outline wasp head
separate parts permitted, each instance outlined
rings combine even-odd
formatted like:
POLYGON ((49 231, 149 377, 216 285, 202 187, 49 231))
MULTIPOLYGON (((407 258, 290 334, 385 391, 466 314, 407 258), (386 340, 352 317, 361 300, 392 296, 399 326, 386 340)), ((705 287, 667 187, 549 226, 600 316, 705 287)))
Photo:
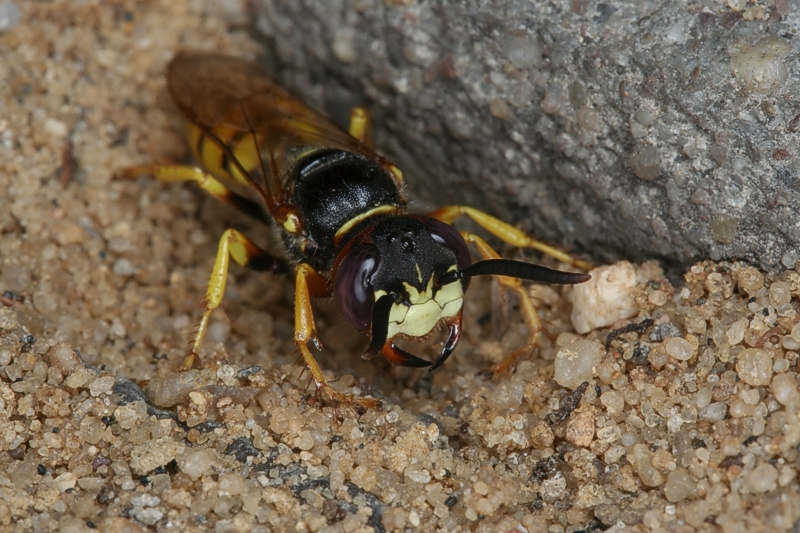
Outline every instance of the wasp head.
POLYGON ((390 341, 396 336, 421 338, 426 336, 443 320, 450 325, 450 336, 441 355, 434 365, 438 366, 454 349, 459 337, 463 296, 468 284, 468 278, 458 278, 454 275, 472 264, 466 242, 455 229, 433 218, 410 215, 398 215, 384 218, 362 230, 339 255, 334 271, 334 298, 338 307, 348 321, 358 329, 371 335, 372 341, 364 357, 371 358, 382 352, 391 363, 407 366, 432 366, 431 362, 419 358, 402 350, 390 341))

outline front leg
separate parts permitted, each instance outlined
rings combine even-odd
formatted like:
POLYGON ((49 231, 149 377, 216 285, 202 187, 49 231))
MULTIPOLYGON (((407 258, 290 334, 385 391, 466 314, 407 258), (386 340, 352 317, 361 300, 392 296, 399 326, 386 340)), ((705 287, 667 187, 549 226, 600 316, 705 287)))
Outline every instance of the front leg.
POLYGON ((295 329, 294 340, 308 369, 315 384, 317 391, 324 401, 330 403, 335 407, 341 405, 347 408, 353 407, 366 409, 379 407, 379 401, 371 398, 358 398, 338 391, 329 384, 308 346, 309 342, 317 343, 317 337, 311 303, 311 297, 325 297, 331 294, 331 285, 330 281, 317 272, 309 264, 302 263, 296 268, 295 289, 295 329))
POLYGON ((447 207, 434 211, 431 216, 450 225, 457 217, 466 215, 484 229, 505 242, 517 247, 534 249, 552 257, 561 262, 570 264, 582 270, 587 271, 591 269, 592 265, 585 261, 577 259, 562 251, 536 240, 509 224, 473 207, 456 205, 447 207))
MULTIPOLYGON (((520 279, 506 276, 496 276, 497 281, 504 287, 513 290, 519 295, 523 316, 529 331, 529 339, 526 344, 516 349, 506 358, 480 373, 481 376, 488 379, 497 374, 502 373, 515 367, 520 360, 534 351, 538 344, 539 333, 543 330, 541 322, 538 316, 538 312, 520 279)), ((500 259, 499 254, 479 236, 466 232, 460 232, 467 242, 475 245, 483 260, 500 259)))

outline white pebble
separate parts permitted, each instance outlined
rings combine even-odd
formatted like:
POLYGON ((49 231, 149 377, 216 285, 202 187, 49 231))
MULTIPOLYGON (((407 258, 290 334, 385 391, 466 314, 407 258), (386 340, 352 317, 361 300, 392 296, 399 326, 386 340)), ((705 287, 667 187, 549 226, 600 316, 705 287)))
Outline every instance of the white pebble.
POLYGON ((775 376, 772 381, 772 391, 776 399, 783 405, 788 407, 793 405, 796 410, 800 401, 800 392, 795 378, 789 374, 783 373, 775 376))
POLYGON ((160 498, 149 494, 140 494, 131 498, 131 504, 135 507, 154 507, 160 504, 160 498))
POLYGON ((244 494, 246 490, 246 485, 244 480, 241 475, 233 472, 222 474, 219 478, 219 491, 228 495, 235 496, 244 494))
POLYGON ((793 339, 799 343, 800 343, 800 321, 799 323, 795 324, 792 329, 790 334, 793 339))
POLYGON ((602 394, 600 398, 601 403, 607 408, 610 414, 614 414, 621 413, 624 408, 624 399, 622 395, 615 391, 609 391, 602 394))
POLYGON ((739 355, 736 365, 736 369, 737 373, 742 380, 749 385, 754 386, 764 386, 769 385, 772 377, 772 357, 771 353, 765 350, 757 349, 745 349, 739 355))
POLYGON ((778 475, 778 471, 771 464, 765 463, 755 468, 746 475, 745 482, 745 487, 752 493, 763 493, 772 490, 776 487, 778 475))
POLYGON ((632 263, 624 261, 614 265, 602 266, 591 271, 592 280, 575 286, 573 290, 573 308, 571 318, 572 324, 577 332, 584 334, 592 330, 610 325, 619 320, 633 317, 640 311, 635 299, 636 273, 632 263))
POLYGON ((138 268, 135 267, 131 261, 125 258, 120 258, 115 261, 112 267, 112 271, 117 275, 124 277, 131 276, 138 272, 138 268))
POLYGON ((194 480, 196 480, 205 475, 211 472, 213 468, 218 464, 214 453, 208 450, 203 449, 191 452, 179 457, 177 462, 180 469, 194 480))
POLYGON ((674 503, 684 500, 694 495, 697 484, 685 469, 679 468, 669 474, 663 489, 667 501, 674 503))
POLYGON ((729 345, 734 346, 742 342, 749 322, 747 318, 742 318, 732 323, 726 332, 726 338, 729 345))
POLYGON ((558 384, 569 389, 575 389, 585 381, 589 381, 593 378, 595 366, 602 361, 604 351, 602 345, 598 342, 587 340, 579 340, 560 349, 556 356, 554 363, 555 379, 558 384))
POLYGON ((59 120, 51 118, 47 118, 44 124, 44 131, 56 138, 62 138, 66 137, 68 133, 68 129, 66 124, 59 120))
POLYGON ((302 450, 308 451, 312 449, 315 443, 312 435, 310 431, 301 431, 298 436, 298 437, 294 439, 294 446, 302 450))
POLYGON ((8 31, 18 24, 21 19, 21 11, 14 3, 9 0, 2 0, 0 3, 0 32, 8 31))
POLYGON ((727 405, 721 402, 716 402, 710 404, 702 409, 699 414, 699 418, 713 423, 718 422, 724 419, 727 413, 727 405))
POLYGON ((800 343, 793 336, 789 335, 784 335, 781 340, 781 344, 785 349, 790 350, 796 351, 796 350, 800 349, 800 343))
POLYGON ((92 381, 89 385, 89 391, 91 396, 96 397, 102 394, 110 392, 115 382, 114 376, 103 376, 92 381))
POLYGON ((521 380, 512 378, 500 382, 492 395, 487 400, 489 406, 494 409, 503 412, 518 409, 522 402, 524 394, 525 385, 521 380))
POLYGON ((649 294, 648 299, 651 303, 659 307, 665 305, 667 302, 667 296, 665 292, 660 290, 656 290, 649 294))
POLYGON ((77 481, 77 478, 75 474, 70 472, 64 472, 55 478, 53 482, 60 492, 64 492, 68 489, 74 488, 77 481))
POLYGON ((406 477, 415 482, 424 484, 430 482, 431 476, 428 470, 424 469, 420 470, 412 469, 407 469, 405 472, 406 477))
POLYGON ((356 60, 357 52, 356 39, 353 30, 346 28, 342 28, 334 33, 332 46, 332 50, 337 59, 343 63, 348 64, 352 63, 356 60))
POLYGON ((667 354, 676 359, 683 361, 689 360, 694 354, 694 346, 688 341, 680 337, 671 337, 666 343, 665 350, 667 354))
POLYGON ((628 456, 628 460, 632 463, 643 484, 649 487, 655 487, 661 485, 665 480, 658 470, 651 463, 653 455, 649 450, 646 445, 640 443, 634 445, 628 456))
POLYGON ((788 283, 779 281, 773 283, 770 287, 769 291, 770 301, 773 306, 777 307, 789 303, 791 299, 791 288, 788 283))

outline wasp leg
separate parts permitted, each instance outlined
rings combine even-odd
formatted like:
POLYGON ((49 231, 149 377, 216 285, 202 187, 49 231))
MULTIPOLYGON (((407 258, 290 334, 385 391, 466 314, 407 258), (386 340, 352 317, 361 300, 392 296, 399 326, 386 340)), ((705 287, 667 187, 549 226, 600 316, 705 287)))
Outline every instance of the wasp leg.
POLYGON ((199 363, 199 351, 213 310, 220 306, 224 295, 230 258, 240 265, 257 270, 277 270, 283 261, 262 250, 254 244, 241 233, 233 229, 228 229, 223 234, 220 240, 216 260, 210 278, 204 302, 204 312, 196 332, 190 351, 185 358, 181 368, 185 371, 191 369, 199 363))
POLYGON ((372 147, 371 139, 369 134, 370 126, 370 121, 368 112, 363 107, 354 107, 351 111, 350 115, 349 134, 357 140, 369 147, 372 147))
MULTIPOLYGON (((354 107, 351 111, 348 131, 351 136, 361 143, 371 149, 373 147, 370 134, 371 122, 367 110, 361 107, 354 107)), ((392 174, 393 179, 398 187, 403 187, 404 184, 402 171, 397 167, 388 161, 379 158, 383 167, 392 174)))
POLYGON ((466 215, 483 228, 498 238, 516 247, 535 249, 552 257, 559 261, 570 264, 585 271, 591 270, 592 265, 585 261, 577 259, 562 251, 536 240, 507 223, 500 220, 486 213, 471 207, 457 205, 442 208, 431 213, 433 217, 443 222, 450 224, 459 216, 466 215))
MULTIPOLYGON (((506 358, 481 373, 481 375, 487 378, 514 368, 521 358, 533 352, 538 343, 538 337, 543 328, 536 309, 528 293, 519 279, 505 276, 494 276, 502 286, 515 291, 519 295, 523 316, 529 331, 529 339, 527 343, 514 351, 506 358)), ((466 241, 475 245, 483 259, 500 259, 499 254, 481 238, 476 235, 466 232, 460 232, 466 241)))
POLYGON ((161 181, 171 183, 185 181, 195 181, 198 186, 217 199, 238 209, 247 215, 255 219, 268 224, 271 219, 260 204, 232 191, 210 174, 197 167, 185 165, 166 164, 162 165, 156 164, 130 167, 122 170, 122 176, 129 178, 135 178, 141 175, 151 175, 161 181))
POLYGON ((295 331, 294 340, 310 373, 318 392, 323 399, 335 406, 342 405, 350 407, 368 408, 377 408, 379 404, 378 400, 366 398, 356 398, 338 391, 331 386, 325 378, 319 365, 308 347, 309 342, 318 343, 311 303, 311 297, 324 297, 331 294, 331 283, 308 264, 302 263, 296 268, 295 291, 295 331))

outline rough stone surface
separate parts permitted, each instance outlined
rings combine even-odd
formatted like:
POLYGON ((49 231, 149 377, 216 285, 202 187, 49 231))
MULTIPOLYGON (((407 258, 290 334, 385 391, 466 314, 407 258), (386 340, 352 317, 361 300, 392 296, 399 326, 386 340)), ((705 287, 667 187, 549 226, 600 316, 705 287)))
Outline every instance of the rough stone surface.
POLYGON ((449 201, 466 202, 509 217, 542 238, 570 244, 599 259, 659 257, 685 266, 700 258, 747 258, 767 268, 792 267, 800 257, 800 198, 793 178, 800 173, 800 64, 797 35, 800 17, 795 0, 768 2, 589 2, 585 0, 468 2, 434 1, 297 2, 292 0, 262 0, 256 3, 257 27, 271 47, 268 59, 282 81, 345 121, 350 105, 364 103, 373 113, 379 146, 408 172, 415 199, 438 202, 445 189, 449 201))

